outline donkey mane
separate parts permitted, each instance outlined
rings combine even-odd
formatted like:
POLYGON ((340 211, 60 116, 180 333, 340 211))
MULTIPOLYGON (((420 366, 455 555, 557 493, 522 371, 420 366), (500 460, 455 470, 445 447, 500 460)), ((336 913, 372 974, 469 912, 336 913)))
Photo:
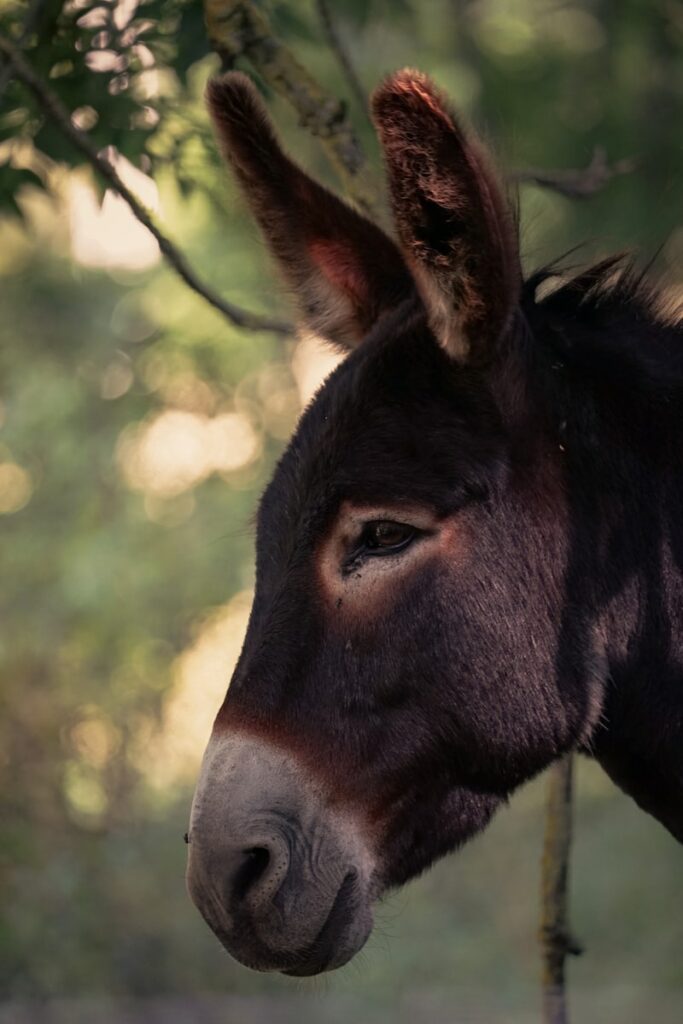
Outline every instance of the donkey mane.
POLYGON ((562 266, 566 256, 534 272, 523 284, 521 304, 528 326, 554 363, 555 370, 566 367, 585 382, 593 382, 613 393, 620 393, 633 401, 660 404, 683 390, 683 309, 680 302, 671 301, 649 275, 650 265, 642 269, 629 254, 618 254, 607 258, 569 277, 562 266))

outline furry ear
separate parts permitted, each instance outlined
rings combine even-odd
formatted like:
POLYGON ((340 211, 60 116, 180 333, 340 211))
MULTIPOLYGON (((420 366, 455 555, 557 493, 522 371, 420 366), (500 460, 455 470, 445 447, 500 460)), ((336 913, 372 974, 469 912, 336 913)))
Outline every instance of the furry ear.
POLYGON ((263 104, 252 82, 242 73, 231 72, 208 83, 207 102, 226 157, 232 167, 271 250, 278 262, 285 279, 297 296, 306 326, 344 349, 353 347, 361 341, 380 316, 416 289, 397 246, 384 232, 307 175, 281 149, 263 104))
POLYGON ((399 237, 423 297, 433 329, 443 346, 458 360, 485 358, 508 324, 518 300, 521 279, 516 224, 481 146, 467 137, 448 108, 446 100, 427 76, 408 68, 390 77, 373 96, 374 120, 384 149, 392 204, 399 237))

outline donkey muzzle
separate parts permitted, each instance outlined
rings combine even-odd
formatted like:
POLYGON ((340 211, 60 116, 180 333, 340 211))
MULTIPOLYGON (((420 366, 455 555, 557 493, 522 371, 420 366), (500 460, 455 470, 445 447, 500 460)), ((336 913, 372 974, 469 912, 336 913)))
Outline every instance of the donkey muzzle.
POLYGON ((369 895, 370 859, 352 817, 330 808, 320 788, 289 754, 257 739, 218 733, 209 742, 192 807, 188 850, 187 885, 191 897, 203 917, 231 955, 246 966, 263 971, 280 971, 297 976, 314 974, 343 965, 363 946, 373 925, 369 895))

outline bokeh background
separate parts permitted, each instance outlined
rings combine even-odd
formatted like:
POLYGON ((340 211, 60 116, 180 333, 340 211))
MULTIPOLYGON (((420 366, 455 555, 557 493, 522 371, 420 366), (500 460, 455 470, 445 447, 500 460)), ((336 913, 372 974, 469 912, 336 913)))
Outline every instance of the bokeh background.
MULTIPOLYGON (((175 276, 123 201, 110 192, 24 86, 0 69, 0 1022, 14 1022, 342 1022, 531 1022, 539 1015, 537 930, 543 779, 524 788, 483 836, 380 907, 376 932, 359 959, 339 973, 306 983, 252 974, 223 954, 185 895, 183 834, 200 757, 239 650, 251 600, 253 543, 250 515, 304 404, 335 361, 314 339, 296 340, 235 328, 175 276)), ((524 183, 520 189, 523 251, 529 269, 581 243, 576 262, 625 248, 639 251, 674 298, 683 295, 683 5, 678 0, 328 0, 328 12, 367 92, 391 69, 411 63, 431 73, 492 143, 508 171, 585 169, 600 146, 610 167, 630 167, 583 200, 524 183)), ((289 315, 262 246, 215 151, 202 101, 205 80, 220 65, 205 36, 201 3, 181 0, 2 3, 0 34, 24 46, 28 62, 72 113, 72 122, 115 160, 119 171, 206 281, 236 304, 271 315, 289 315)), ((683 853, 673 840, 586 761, 579 765, 572 889, 572 926, 587 952, 569 966, 573 1018, 583 1024, 678 1024, 683 1018, 683 853)), ((343 97, 369 160, 365 175, 380 184, 380 161, 371 129, 329 45, 318 5, 308 0, 275 0, 263 5, 275 33, 333 96, 343 97)), ((273 114, 296 158, 330 184, 339 187, 316 138, 266 89, 273 114)))

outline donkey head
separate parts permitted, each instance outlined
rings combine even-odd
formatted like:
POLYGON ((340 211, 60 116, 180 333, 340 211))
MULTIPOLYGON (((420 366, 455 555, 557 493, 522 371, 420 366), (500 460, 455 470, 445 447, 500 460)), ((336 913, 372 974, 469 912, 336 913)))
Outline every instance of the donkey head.
POLYGON ((215 933, 238 960, 258 969, 308 975, 342 965, 361 947, 371 930, 373 901, 482 829, 509 792, 575 743, 586 727, 590 702, 572 664, 558 665, 558 639, 565 546, 558 525, 564 502, 550 450, 558 446, 538 428, 527 364, 528 337, 518 307, 521 278, 514 221, 482 149, 465 135, 434 85, 418 72, 404 71, 387 80, 374 97, 374 118, 383 147, 399 244, 310 178, 282 152, 257 94, 244 75, 229 74, 209 87, 209 105, 225 151, 286 280, 298 298, 305 326, 349 353, 306 411, 262 499, 258 515, 256 595, 243 651, 208 745, 192 810, 188 883, 191 896, 215 933))

